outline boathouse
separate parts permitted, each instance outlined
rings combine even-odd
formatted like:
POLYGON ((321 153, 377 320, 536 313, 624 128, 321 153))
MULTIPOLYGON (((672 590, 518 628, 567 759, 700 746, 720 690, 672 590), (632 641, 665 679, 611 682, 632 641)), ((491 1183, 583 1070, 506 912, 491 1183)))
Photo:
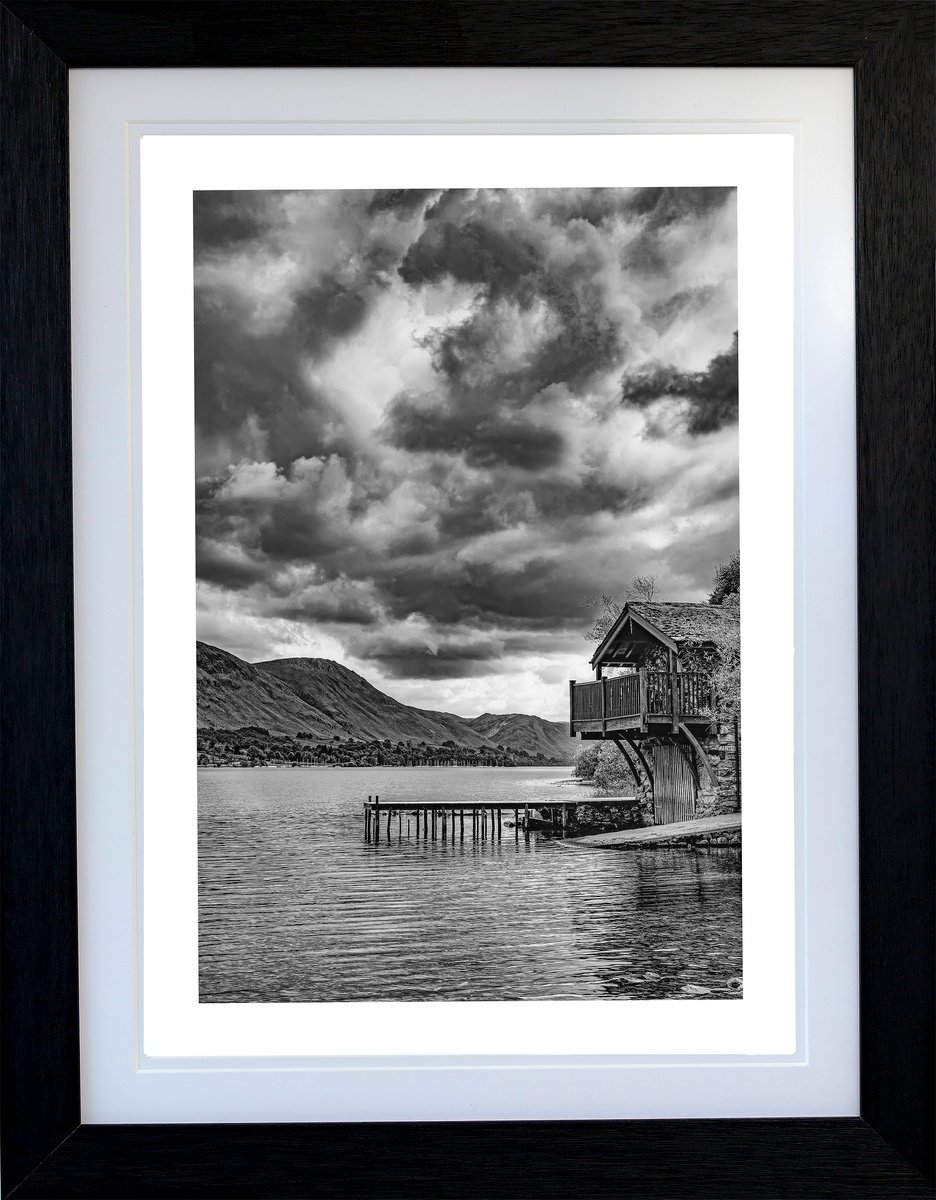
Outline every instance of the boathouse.
POLYGON ((640 825, 664 824, 741 811, 739 714, 736 705, 717 693, 720 666, 738 647, 739 609, 736 603, 640 602, 628 602, 592 655, 593 681, 570 681, 570 736, 613 741, 624 757, 636 783, 640 825))

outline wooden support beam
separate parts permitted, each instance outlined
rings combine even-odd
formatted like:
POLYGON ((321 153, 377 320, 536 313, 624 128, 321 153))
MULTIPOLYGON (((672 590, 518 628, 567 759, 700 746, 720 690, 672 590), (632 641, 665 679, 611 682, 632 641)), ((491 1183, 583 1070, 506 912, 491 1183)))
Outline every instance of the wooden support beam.
POLYGON ((653 774, 646 759, 638 745, 633 740, 627 739, 627 743, 637 756, 641 763, 646 773, 652 789, 654 784, 653 774))
POLYGON ((615 743, 619 751, 625 759, 638 787, 642 786, 642 781, 637 770, 635 763, 624 746, 622 739, 612 739, 615 743))
POLYGON ((679 731, 683 733, 699 755, 700 760, 705 768, 713 787, 717 787, 717 778, 707 755, 701 745, 692 732, 685 723, 680 723, 679 727, 679 731))
POLYGON ((575 737, 574 706, 574 696, 575 680, 569 680, 569 711, 570 715, 569 722, 569 731, 570 737, 575 737))

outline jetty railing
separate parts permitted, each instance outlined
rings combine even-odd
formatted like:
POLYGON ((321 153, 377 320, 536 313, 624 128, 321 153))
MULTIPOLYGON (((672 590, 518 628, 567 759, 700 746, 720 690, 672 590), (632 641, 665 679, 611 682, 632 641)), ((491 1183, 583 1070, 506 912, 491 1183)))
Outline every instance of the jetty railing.
POLYGON ((366 843, 395 842, 418 840, 464 841, 467 836, 478 842, 502 841, 505 813, 512 813, 515 840, 519 841, 521 827, 527 841, 534 826, 564 837, 568 818, 568 808, 576 803, 619 806, 637 803, 634 797, 589 798, 576 801, 521 803, 515 801, 462 801, 447 799, 428 801, 401 801, 381 802, 378 795, 373 795, 364 804, 364 830, 366 843))
POLYGON ((606 732, 610 730, 647 725, 648 719, 663 718, 674 721, 706 718, 712 711, 714 698, 711 677, 701 672, 669 672, 641 670, 636 672, 589 681, 570 681, 570 735, 580 732, 606 732))

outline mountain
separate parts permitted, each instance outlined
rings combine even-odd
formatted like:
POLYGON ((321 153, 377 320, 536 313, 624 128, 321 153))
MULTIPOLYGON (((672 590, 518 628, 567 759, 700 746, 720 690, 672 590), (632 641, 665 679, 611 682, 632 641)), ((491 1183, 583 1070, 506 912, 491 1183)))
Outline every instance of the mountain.
POLYGON ((273 732, 292 735, 303 732, 328 741, 336 734, 346 737, 346 729, 323 713, 315 712, 285 684, 271 674, 262 672, 235 656, 205 643, 196 642, 197 689, 197 721, 199 729, 231 729, 254 725, 261 726, 273 732))
POLYGON ((357 673, 330 660, 307 658, 293 658, 253 664, 257 670, 282 682, 314 711, 342 724, 344 733, 367 740, 381 739, 424 741, 438 743, 450 739, 461 745, 478 746, 484 744, 485 736, 468 727, 464 720, 454 715, 423 710, 401 704, 377 689, 357 673))
POLYGON ((197 667, 198 725, 200 729, 233 729, 251 725, 261 726, 274 734, 305 735, 310 741, 327 742, 336 738, 424 742, 438 745, 450 740, 465 748, 499 744, 533 755, 540 753, 553 760, 570 762, 574 748, 565 724, 519 714, 500 716, 487 714, 471 719, 404 705, 378 690, 359 674, 330 660, 309 658, 282 659, 250 664, 225 651, 201 642, 196 643, 197 667))
POLYGON ((487 743, 521 748, 531 754, 542 753, 548 758, 557 758, 570 761, 572 754, 568 723, 549 721, 539 717, 521 714, 498 715, 486 713, 478 717, 466 719, 465 723, 484 737, 487 743))

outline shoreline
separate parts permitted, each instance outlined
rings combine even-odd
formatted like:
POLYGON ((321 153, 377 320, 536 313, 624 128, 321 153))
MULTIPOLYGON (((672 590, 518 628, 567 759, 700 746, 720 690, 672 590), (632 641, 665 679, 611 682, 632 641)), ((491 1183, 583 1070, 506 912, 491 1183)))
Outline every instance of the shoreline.
MULTIPOLYGON (((358 769, 381 770, 410 770, 421 769, 444 770, 558 770, 569 764, 513 764, 458 766, 419 764, 369 764, 365 763, 342 765, 325 763, 297 764, 261 763, 245 766, 235 763, 227 764, 196 764, 197 770, 233 769, 242 770, 265 769, 290 770, 337 770, 358 769)), ((565 780, 553 781, 555 785, 566 783, 579 783, 579 780, 565 780)))
POLYGON ((742 824, 741 813, 706 817, 663 825, 645 826, 631 829, 567 838, 566 842, 580 846, 615 850, 669 847, 674 848, 692 848, 696 846, 725 846, 740 847, 742 824))

